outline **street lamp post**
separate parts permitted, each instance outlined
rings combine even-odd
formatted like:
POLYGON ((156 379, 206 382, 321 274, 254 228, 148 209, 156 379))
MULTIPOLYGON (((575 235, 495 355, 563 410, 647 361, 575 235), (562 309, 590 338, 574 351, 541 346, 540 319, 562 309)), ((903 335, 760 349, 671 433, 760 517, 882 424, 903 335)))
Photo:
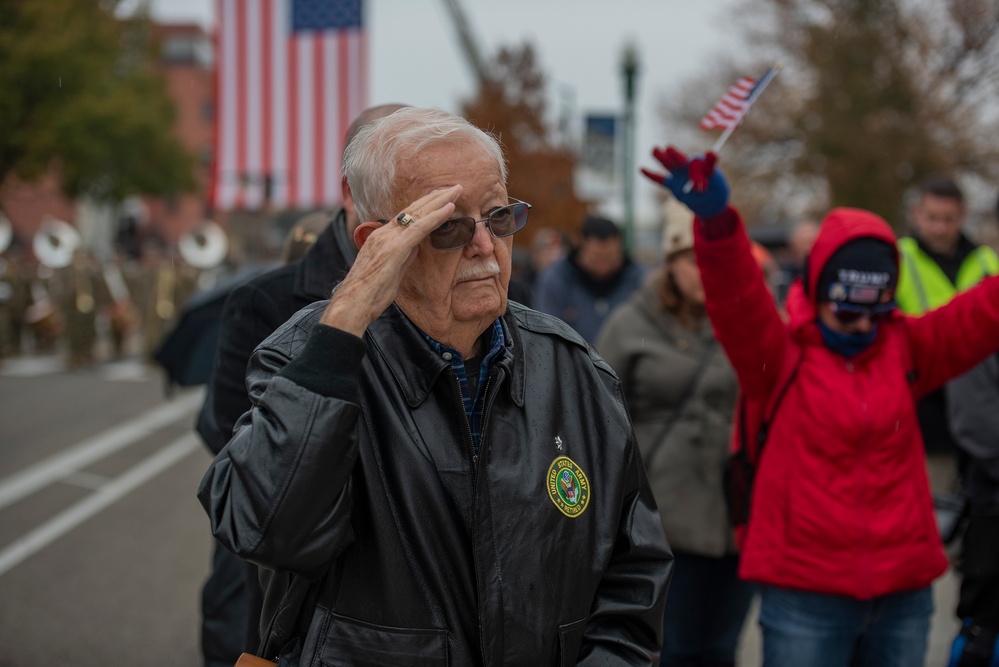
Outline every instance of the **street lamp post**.
POLYGON ((622 58, 621 70, 625 86, 625 123, 623 161, 624 234, 626 247, 630 252, 634 239, 635 214, 634 209, 634 159, 636 130, 635 97, 636 83, 639 67, 637 48, 632 42, 625 46, 622 58))

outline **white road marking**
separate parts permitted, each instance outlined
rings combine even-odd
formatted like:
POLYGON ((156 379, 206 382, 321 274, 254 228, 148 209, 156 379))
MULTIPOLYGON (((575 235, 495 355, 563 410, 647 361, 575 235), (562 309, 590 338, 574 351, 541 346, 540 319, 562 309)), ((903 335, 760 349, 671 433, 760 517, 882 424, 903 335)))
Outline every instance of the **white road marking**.
POLYGON ((203 401, 203 391, 182 395, 104 432, 80 442, 48 458, 5 478, 0 481, 0 510, 5 507, 93 463, 138 441, 159 429, 174 423, 184 417, 193 415, 195 409, 203 401))
POLYGON ((96 490, 108 482, 110 478, 94 474, 84 471, 76 471, 64 477, 60 480, 62 483, 80 487, 92 490, 96 490))
POLYGON ((200 442, 197 436, 192 433, 179 438, 116 478, 103 485, 93 493, 36 528, 0 551, 0 576, 19 564, 70 531, 199 448, 200 442))
POLYGON ((65 360, 60 356, 39 356, 37 357, 29 357, 6 359, 0 369, 0 376, 9 377, 38 377, 62 372, 65 368, 65 360))

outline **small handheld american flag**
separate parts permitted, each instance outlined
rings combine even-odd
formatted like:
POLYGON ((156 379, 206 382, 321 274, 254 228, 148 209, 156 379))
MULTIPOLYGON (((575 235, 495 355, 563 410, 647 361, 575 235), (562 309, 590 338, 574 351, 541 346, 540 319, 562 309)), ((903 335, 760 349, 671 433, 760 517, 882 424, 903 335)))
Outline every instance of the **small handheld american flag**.
POLYGON ((743 77, 734 85, 725 94, 700 121, 700 127, 705 130, 720 129, 725 130, 712 150, 717 152, 733 130, 737 127, 758 97, 766 87, 780 71, 781 67, 777 65, 768 69, 760 78, 743 77))

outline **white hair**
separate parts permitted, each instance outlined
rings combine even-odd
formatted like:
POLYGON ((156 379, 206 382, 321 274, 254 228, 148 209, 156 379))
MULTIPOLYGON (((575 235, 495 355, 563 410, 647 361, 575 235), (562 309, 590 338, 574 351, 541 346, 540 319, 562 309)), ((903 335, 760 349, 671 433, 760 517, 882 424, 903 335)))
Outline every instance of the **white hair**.
POLYGON ((465 119, 438 109, 405 107, 389 115, 374 121, 360 129, 344 153, 343 172, 349 184, 358 218, 363 221, 373 220, 393 214, 392 206, 397 164, 430 147, 443 144, 464 142, 477 144, 495 159, 500 168, 503 181, 507 179, 507 169, 500 144, 494 136, 476 127, 465 119))

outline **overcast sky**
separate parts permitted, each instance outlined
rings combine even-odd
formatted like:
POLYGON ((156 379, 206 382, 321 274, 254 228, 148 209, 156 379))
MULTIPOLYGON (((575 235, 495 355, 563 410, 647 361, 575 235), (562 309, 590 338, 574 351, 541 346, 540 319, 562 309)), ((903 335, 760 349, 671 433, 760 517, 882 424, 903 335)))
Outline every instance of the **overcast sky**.
MULTIPOLYGON (((661 0, 462 0, 461 4, 485 57, 490 57, 498 47, 532 41, 540 56, 540 65, 548 79, 552 111, 561 114, 568 108, 578 128, 586 113, 621 113, 624 105, 624 87, 620 73, 622 49, 630 40, 639 52, 637 164, 654 166, 648 155, 652 145, 665 143, 657 110, 663 99, 674 91, 677 83, 702 70, 702 61, 737 49, 739 32, 729 12, 733 0, 702 1, 661 0)), ((470 97, 476 86, 459 46, 457 36, 444 0, 367 0, 365 20, 369 30, 371 65, 370 104, 400 102, 457 112, 461 101, 470 97)), ((170 22, 193 20, 213 28, 215 0, 151 0, 154 18, 170 22)), ((639 217, 653 217, 654 186, 636 178, 635 199, 639 217)), ((705 136, 705 145, 686 147, 694 151, 707 149, 714 137, 705 136)), ((604 206, 609 215, 620 211, 619 201, 604 206)))

